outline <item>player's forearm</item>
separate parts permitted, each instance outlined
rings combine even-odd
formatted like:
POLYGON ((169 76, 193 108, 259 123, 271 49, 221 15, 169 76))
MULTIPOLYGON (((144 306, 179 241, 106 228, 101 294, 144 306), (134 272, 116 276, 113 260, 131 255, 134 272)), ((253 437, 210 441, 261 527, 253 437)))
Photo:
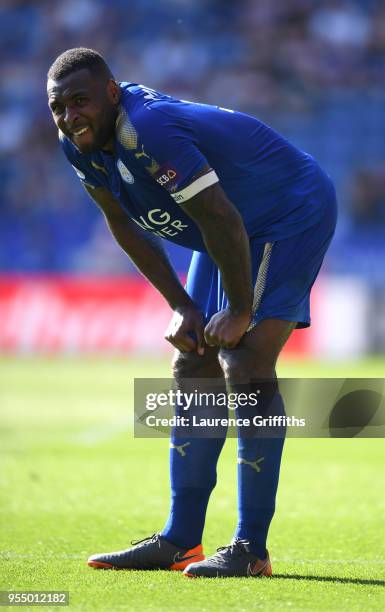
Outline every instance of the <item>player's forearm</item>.
POLYGON ((168 259, 166 254, 160 244, 156 241, 155 237, 144 237, 140 231, 133 227, 131 221, 116 220, 107 217, 107 222, 112 233, 115 239, 139 270, 149 281, 165 298, 173 310, 192 305, 192 301, 185 291, 168 259))
POLYGON ((214 217, 210 220, 206 220, 202 233, 207 250, 221 272, 222 283, 229 302, 229 307, 235 314, 251 312, 252 302, 251 261, 250 257, 249 240, 239 213, 235 210, 233 213, 214 217))

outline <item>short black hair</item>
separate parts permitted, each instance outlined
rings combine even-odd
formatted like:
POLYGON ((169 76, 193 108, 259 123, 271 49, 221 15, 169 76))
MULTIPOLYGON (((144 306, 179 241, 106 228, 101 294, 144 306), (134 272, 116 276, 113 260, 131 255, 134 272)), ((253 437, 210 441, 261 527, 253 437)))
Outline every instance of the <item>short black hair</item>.
POLYGON ((62 54, 58 56, 49 69, 47 76, 48 79, 57 80, 61 79, 78 70, 84 69, 88 69, 93 75, 106 78, 106 80, 114 78, 110 69, 101 54, 94 50, 82 47, 65 50, 62 54))

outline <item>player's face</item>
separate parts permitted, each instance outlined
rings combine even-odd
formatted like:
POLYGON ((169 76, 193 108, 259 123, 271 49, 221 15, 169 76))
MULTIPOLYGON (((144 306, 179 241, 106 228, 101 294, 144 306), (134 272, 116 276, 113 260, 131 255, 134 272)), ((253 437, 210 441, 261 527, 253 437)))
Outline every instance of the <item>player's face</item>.
POLYGON ((49 104, 55 124, 75 145, 81 153, 91 153, 101 149, 113 150, 114 129, 120 92, 118 85, 112 80, 98 79, 86 69, 81 69, 59 80, 48 80, 47 89, 49 104))

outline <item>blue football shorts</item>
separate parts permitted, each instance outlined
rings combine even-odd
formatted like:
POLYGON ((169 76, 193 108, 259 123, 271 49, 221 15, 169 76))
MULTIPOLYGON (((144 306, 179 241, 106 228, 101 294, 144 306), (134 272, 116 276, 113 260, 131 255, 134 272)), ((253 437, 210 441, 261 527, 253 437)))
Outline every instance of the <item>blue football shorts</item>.
MULTIPOLYGON (((319 222, 303 232, 286 239, 261 244, 250 237, 250 247, 252 266, 252 279, 254 290, 253 311, 252 320, 248 331, 262 320, 272 318, 296 322, 296 328, 304 328, 310 326, 310 293, 335 230, 336 220, 336 201, 334 191, 324 204, 323 215, 319 222)), ((188 293, 203 313, 207 322, 213 314, 225 308, 228 303, 222 284, 219 270, 208 254, 195 251, 192 258, 187 278, 186 289, 188 293)))

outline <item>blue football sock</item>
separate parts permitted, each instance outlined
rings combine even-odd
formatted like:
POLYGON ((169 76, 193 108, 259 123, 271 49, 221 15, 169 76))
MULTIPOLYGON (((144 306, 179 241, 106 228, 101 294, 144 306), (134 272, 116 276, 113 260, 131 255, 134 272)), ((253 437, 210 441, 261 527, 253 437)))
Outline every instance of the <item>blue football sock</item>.
MULTIPOLYGON (((197 417, 215 417, 227 415, 227 407, 213 405, 208 399, 201 402, 197 401, 191 405, 186 412, 185 406, 176 406, 176 415, 189 418, 189 428, 177 427, 173 429, 170 444, 171 507, 168 519, 162 533, 165 538, 176 545, 185 548, 192 548, 201 543, 207 507, 211 492, 216 484, 216 468, 218 459, 226 437, 227 429, 223 428, 214 433, 212 428, 197 428, 193 426, 193 414, 197 417)), ((211 394, 222 393, 226 390, 222 379, 180 379, 177 386, 185 393, 192 393, 196 390, 211 394)))
POLYGON ((182 438, 173 436, 171 438, 170 450, 171 498, 171 507, 168 520, 161 534, 168 540, 177 546, 190 549, 201 543, 207 507, 210 495, 216 483, 216 466, 225 438, 182 438))
MULTIPOLYGON (((281 458, 284 442, 284 428, 280 428, 278 437, 255 437, 259 432, 248 432, 249 437, 244 436, 240 427, 238 441, 238 513, 239 519, 235 537, 248 540, 250 544, 250 550, 262 560, 266 555, 266 543, 268 530, 275 510, 275 500, 278 484, 281 458)), ((270 410, 261 416, 276 415, 285 416, 282 398, 279 393, 276 393, 271 403, 270 410)), ((251 410, 246 411, 238 409, 239 416, 250 417, 251 410)))

